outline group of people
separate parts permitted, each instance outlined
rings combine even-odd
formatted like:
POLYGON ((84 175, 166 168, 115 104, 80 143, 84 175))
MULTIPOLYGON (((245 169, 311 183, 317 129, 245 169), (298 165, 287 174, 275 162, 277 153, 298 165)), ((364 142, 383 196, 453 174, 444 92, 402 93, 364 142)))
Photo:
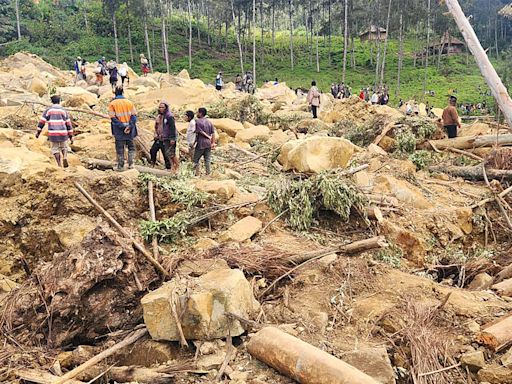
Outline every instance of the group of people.
POLYGON ((341 99, 348 98, 350 97, 352 93, 351 88, 347 85, 345 85, 343 81, 339 84, 333 83, 331 85, 331 89, 330 89, 332 96, 336 99, 341 99))
MULTIPOLYGON (((124 88, 118 85, 115 89, 115 96, 108 106, 108 110, 111 121, 111 132, 115 140, 115 148, 117 160, 115 171, 124 171, 126 159, 129 169, 133 168, 136 152, 134 141, 138 134, 137 129, 137 114, 134 104, 124 96, 124 88), (127 159, 124 155, 127 150, 127 159)), ((51 152, 59 167, 68 167, 68 141, 73 144, 73 128, 69 114, 60 104, 61 100, 60 96, 55 95, 51 97, 52 105, 44 111, 37 127, 36 138, 39 138, 44 126, 48 125, 48 139, 51 145, 51 152)), ((211 150, 216 147, 214 126, 207 118, 207 109, 199 108, 194 120, 194 112, 188 110, 185 114, 185 119, 189 124, 187 130, 187 141, 190 157, 193 162, 196 176, 200 174, 199 165, 202 158, 204 159, 206 174, 211 174, 211 150)), ((162 153, 166 169, 175 175, 179 169, 179 160, 176 153, 178 138, 178 134, 174 117, 167 102, 162 101, 159 106, 154 126, 154 141, 150 151, 150 160, 152 167, 156 165, 158 152, 162 153)))

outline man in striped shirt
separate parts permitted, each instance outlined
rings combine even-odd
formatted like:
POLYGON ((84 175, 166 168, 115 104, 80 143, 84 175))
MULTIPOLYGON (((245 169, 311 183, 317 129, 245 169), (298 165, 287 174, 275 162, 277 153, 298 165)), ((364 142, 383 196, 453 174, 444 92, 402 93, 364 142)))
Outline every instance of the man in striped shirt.
POLYGON ((121 171, 124 169, 125 157, 125 147, 128 147, 128 168, 132 169, 135 156, 135 147, 133 141, 137 134, 136 119, 137 121, 136 110, 132 102, 126 99, 123 95, 123 90, 122 86, 118 86, 115 90, 115 97, 109 105, 108 107, 109 115, 111 119, 111 130, 115 140, 115 145, 118 165, 117 166, 116 171, 121 171))
POLYGON ((60 104, 60 96, 55 95, 50 98, 53 105, 45 110, 39 122, 36 134, 37 139, 40 135, 42 130, 47 123, 48 125, 48 139, 51 144, 51 152, 54 156, 59 167, 63 165, 65 168, 68 167, 67 152, 67 144, 68 138, 73 144, 73 128, 68 113, 60 104))

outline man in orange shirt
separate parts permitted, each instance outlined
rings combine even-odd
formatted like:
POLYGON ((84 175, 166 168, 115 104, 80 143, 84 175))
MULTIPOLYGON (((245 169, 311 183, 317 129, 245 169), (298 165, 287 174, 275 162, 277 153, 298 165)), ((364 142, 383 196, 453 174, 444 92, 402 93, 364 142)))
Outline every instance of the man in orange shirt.
POLYGON ((442 119, 442 123, 448 135, 448 138, 457 138, 457 128, 461 129, 461 123, 460 125, 458 113, 456 107, 457 98, 454 96, 450 96, 449 101, 449 105, 443 110, 442 119))
POLYGON ((137 135, 136 118, 136 110, 132 102, 126 99, 123 95, 123 88, 120 86, 115 89, 115 97, 109 105, 108 107, 109 115, 111 119, 111 126, 112 134, 115 139, 115 145, 118 165, 117 166, 116 171, 121 171, 124 169, 125 155, 125 147, 128 147, 128 168, 132 169, 135 156, 135 148, 133 140, 137 135))

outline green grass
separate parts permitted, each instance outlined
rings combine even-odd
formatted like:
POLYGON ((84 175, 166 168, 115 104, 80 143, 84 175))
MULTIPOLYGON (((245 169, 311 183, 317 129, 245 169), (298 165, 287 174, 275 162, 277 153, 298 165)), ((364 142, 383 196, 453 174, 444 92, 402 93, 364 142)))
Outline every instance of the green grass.
MULTIPOLYGON (((388 44, 385 77, 385 82, 390 90, 390 105, 395 106, 399 99, 414 99, 425 102, 437 107, 443 107, 451 89, 457 89, 459 101, 477 103, 485 100, 490 105, 492 98, 479 95, 478 88, 487 89, 484 81, 471 56, 467 59, 466 54, 449 57, 442 57, 438 70, 437 57, 431 58, 427 76, 426 89, 434 91, 435 97, 423 95, 423 82, 425 71, 420 60, 414 65, 414 46, 418 51, 425 43, 412 40, 405 41, 405 55, 401 77, 400 95, 396 93, 396 84, 398 61, 398 40, 390 39, 388 44)), ((298 29, 294 36, 294 50, 295 66, 292 71, 290 67, 289 36, 287 31, 277 32, 274 50, 272 45, 270 32, 265 34, 265 53, 261 53, 260 34, 257 30, 257 79, 260 86, 264 80, 280 79, 293 88, 301 87, 308 88, 314 78, 323 92, 329 92, 331 82, 341 82, 342 70, 343 39, 336 35, 332 39, 331 61, 329 61, 329 44, 327 38, 319 37, 318 42, 320 72, 316 72, 316 45, 313 46, 313 57, 310 63, 310 53, 304 30, 298 29)), ((194 25, 193 42, 193 58, 190 73, 192 77, 200 78, 207 83, 213 83, 216 73, 220 70, 224 72, 225 81, 232 81, 240 71, 237 45, 233 31, 229 34, 226 50, 225 31, 221 41, 216 35, 212 37, 213 42, 212 46, 207 46, 205 26, 201 24, 201 44, 197 37, 197 25, 194 25)), ((45 47, 46 42, 31 42, 25 41, 7 46, 0 54, 11 54, 20 50, 27 50, 40 55, 46 60, 60 68, 71 68, 74 57, 79 54, 90 61, 96 60, 102 55, 114 57, 113 39, 85 33, 77 41, 73 41, 57 49, 45 47)), ((345 82, 352 87, 352 92, 357 95, 361 87, 372 86, 375 82, 375 67, 376 47, 370 43, 363 43, 355 39, 354 49, 355 67, 351 68, 350 61, 351 55, 350 50, 345 82)), ((188 39, 186 35, 186 22, 178 15, 173 18, 172 33, 169 39, 169 51, 171 62, 171 72, 177 73, 184 68, 188 68, 188 39)), ((165 72, 165 65, 159 48, 161 44, 159 33, 155 32, 153 61, 156 70, 165 72)), ((136 61, 140 52, 145 52, 140 26, 135 26, 134 34, 135 56, 136 61)), ((130 62, 127 39, 121 33, 120 44, 121 54, 120 61, 130 62)), ((249 38, 246 42, 247 54, 244 59, 244 70, 252 69, 252 42, 249 38)), ((500 67, 507 66, 502 62, 498 63, 500 67)))

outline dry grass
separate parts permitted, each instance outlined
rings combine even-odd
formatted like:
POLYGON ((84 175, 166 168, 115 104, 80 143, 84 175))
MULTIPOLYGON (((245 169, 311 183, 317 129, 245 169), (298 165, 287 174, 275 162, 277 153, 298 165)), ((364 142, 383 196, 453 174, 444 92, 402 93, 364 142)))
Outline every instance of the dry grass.
POLYGON ((512 170, 512 148, 496 148, 487 156, 486 161, 486 166, 496 169, 508 170, 512 170))

